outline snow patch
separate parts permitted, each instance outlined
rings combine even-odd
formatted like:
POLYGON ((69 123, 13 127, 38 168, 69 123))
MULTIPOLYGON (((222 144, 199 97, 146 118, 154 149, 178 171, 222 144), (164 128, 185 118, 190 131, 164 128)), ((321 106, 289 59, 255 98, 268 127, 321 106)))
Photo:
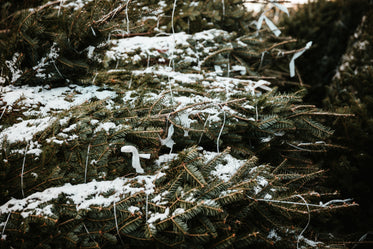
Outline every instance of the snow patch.
POLYGON ((267 237, 269 239, 271 239, 277 241, 281 240, 281 237, 277 234, 275 229, 272 229, 269 233, 267 237))
POLYGON ((105 130, 108 135, 110 130, 111 129, 116 129, 117 127, 115 123, 111 122, 104 122, 106 123, 102 123, 93 131, 96 133, 103 130, 104 132, 105 130))
POLYGON ((135 213, 140 211, 140 208, 135 206, 130 206, 128 209, 128 211, 132 213, 132 214, 136 214, 135 213))
POLYGON ((25 218, 32 214, 38 214, 53 215, 50 211, 51 206, 49 205, 43 208, 38 208, 44 203, 57 199, 60 194, 65 194, 68 199, 77 207, 77 210, 84 209, 89 209, 90 205, 102 206, 106 207, 110 205, 114 202, 119 202, 122 195, 131 195, 142 192, 149 194, 154 193, 155 186, 154 183, 155 179, 164 175, 163 173, 159 173, 155 175, 138 176, 133 178, 117 178, 111 181, 104 181, 96 182, 95 180, 84 184, 72 185, 68 183, 62 186, 49 188, 41 192, 37 192, 23 199, 11 199, 0 207, 0 214, 3 214, 13 212, 21 212, 21 215, 25 218), (113 190, 114 194, 105 198, 103 194, 108 192, 113 190), (130 187, 134 182, 138 182, 142 187, 130 187))
POLYGON ((155 222, 160 220, 161 221, 169 217, 170 211, 169 207, 166 208, 164 213, 155 213, 150 214, 150 218, 147 221, 148 224, 155 223, 155 222))
MULTIPOLYGON (((218 164, 215 169, 210 173, 213 175, 226 182, 230 180, 230 179, 244 163, 245 162, 244 160, 240 160, 235 158, 229 154, 224 157, 225 163, 218 164)), ((219 153, 214 152, 210 152, 204 151, 203 153, 206 159, 206 163, 215 157, 219 155, 219 153)))
POLYGON ((170 153, 172 154, 168 154, 160 155, 159 157, 155 162, 156 165, 159 166, 164 163, 166 163, 173 160, 178 154, 174 153, 170 153))
POLYGON ((5 64, 9 69, 11 71, 12 77, 10 81, 12 83, 13 83, 19 79, 22 75, 23 74, 22 70, 19 69, 16 64, 20 55, 19 53, 15 53, 12 58, 11 60, 7 60, 6 59, 5 64))
POLYGON ((5 129, 0 133, 0 139, 1 143, 0 144, 5 140, 9 141, 10 143, 23 142, 21 141, 27 142, 31 141, 34 135, 38 133, 39 132, 44 130, 56 120, 56 118, 46 117, 45 118, 37 119, 32 119, 23 121, 5 129))
POLYGON ((14 105, 17 101, 18 104, 28 108, 29 110, 25 111, 24 115, 28 116, 33 115, 38 115, 45 116, 49 115, 52 111, 56 112, 57 111, 68 110, 75 106, 80 105, 92 98, 96 98, 100 100, 103 100, 107 98, 114 98, 118 95, 113 91, 105 90, 101 92, 99 87, 95 86, 90 86, 86 87, 74 85, 70 85, 69 87, 63 87, 53 88, 49 90, 42 87, 36 87, 24 86, 18 87, 9 85, 9 86, 2 87, 2 91, 0 94, 3 102, 10 106, 14 105))

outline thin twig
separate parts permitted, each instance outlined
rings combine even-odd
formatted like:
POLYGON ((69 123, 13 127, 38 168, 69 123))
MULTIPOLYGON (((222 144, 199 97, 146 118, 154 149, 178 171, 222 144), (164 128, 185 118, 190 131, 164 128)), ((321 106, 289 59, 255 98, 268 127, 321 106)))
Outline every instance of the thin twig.
POLYGON ((3 238, 2 238, 4 235, 7 224, 12 213, 10 211, 9 213, 6 220, 0 237, 1 241, 3 238))
POLYGON ((129 21, 128 13, 128 9, 129 1, 131 0, 127 0, 126 9, 125 8, 126 22, 127 30, 127 34, 130 34, 129 21))
POLYGON ((294 39, 290 39, 292 40, 283 41, 279 43, 277 43, 273 45, 269 48, 268 49, 264 49, 260 52, 262 52, 268 51, 276 47, 289 43, 295 42, 298 40, 294 39))
POLYGON ((223 111, 223 116, 224 114, 223 119, 223 123, 218 136, 217 141, 217 153, 220 153, 219 148, 220 138, 224 128, 226 120, 226 114, 224 110, 223 111))
POLYGON ((117 233, 118 236, 124 248, 124 243, 120 235, 118 224, 116 212, 116 203, 114 200, 113 205, 113 210, 114 214, 115 222, 117 233))
MULTIPOLYGON (((352 199, 337 200, 333 200, 324 204, 313 204, 309 203, 307 204, 299 202, 285 201, 270 199, 256 199, 252 197, 247 195, 248 198, 255 201, 260 201, 272 203, 288 204, 293 205, 306 206, 315 207, 328 208, 330 204, 335 203, 346 203, 352 201, 352 199)), ((348 204, 351 205, 355 205, 353 202, 352 204, 348 204)))
POLYGON ((0 30, 0 34, 6 34, 10 32, 12 30, 8 29, 2 29, 4 30, 0 30))
POLYGON ((125 9, 126 7, 132 0, 128 0, 127 3, 118 7, 107 14, 100 19, 96 21, 93 21, 93 24, 98 25, 98 26, 104 23, 109 19, 112 19, 116 15, 125 9))
POLYGON ((8 106, 6 105, 4 108, 4 109, 0 117, 0 121, 3 116, 8 106))
POLYGON ((233 51, 233 48, 224 48, 222 49, 221 49, 217 51, 216 51, 205 58, 200 64, 200 66, 201 66, 207 62, 205 61, 207 61, 216 55, 220 53, 226 52, 230 52, 233 51))
POLYGON ((190 108, 192 108, 199 105, 203 105, 212 103, 212 101, 204 101, 206 102, 197 103, 190 105, 175 111, 172 112, 168 115, 173 115, 179 112, 186 110, 190 108))
POLYGON ((118 38, 134 37, 135 36, 147 36, 152 34, 155 32, 146 32, 144 33, 138 33, 122 34, 112 34, 111 36, 118 38))
POLYGON ((23 198, 25 197, 24 195, 23 180, 24 170, 26 158, 28 146, 28 145, 27 143, 25 150, 23 161, 22 167, 21 178, 21 189, 23 198))
POLYGON ((299 80, 300 86, 303 87, 304 86, 303 81, 299 72, 299 71, 295 65, 295 71, 297 76, 299 80))
POLYGON ((241 76, 242 75, 238 76, 234 76, 234 78, 243 79, 277 79, 276 77, 262 76, 249 76, 245 75, 241 76))
POLYGON ((308 213, 308 221, 306 225, 299 235, 297 241, 297 249, 299 248, 299 242, 300 240, 303 236, 303 234, 308 227, 310 223, 311 218, 309 205, 304 198, 300 195, 295 195, 300 198, 301 198, 306 205, 308 213))
POLYGON ((285 51, 281 52, 281 55, 285 55, 294 54, 298 52, 300 52, 304 50, 305 50, 305 48, 302 48, 298 49, 289 51, 285 51))
MULTIPOLYGON (((212 101, 204 101, 206 102, 197 103, 186 106, 183 108, 177 110, 170 113, 164 114, 162 114, 162 116, 164 115, 168 116, 169 115, 173 115, 177 113, 194 107, 199 105, 203 105, 212 103, 212 101)), ((218 104, 222 106, 223 105, 231 104, 231 103, 243 101, 248 100, 245 98, 239 98, 241 99, 237 99, 224 102, 218 104)))
POLYGON ((88 165, 89 153, 91 145, 89 143, 87 150, 86 162, 85 169, 84 181, 86 184, 87 178, 87 171, 88 165))
POLYGON ((293 112, 297 109, 302 108, 316 108, 316 106, 314 105, 298 105, 296 106, 291 108, 291 112, 292 110, 293 112))
POLYGON ((354 114, 348 114, 338 113, 322 112, 317 112, 307 111, 309 112, 305 112, 297 113, 293 115, 289 116, 289 118, 291 118, 304 115, 312 115, 323 116, 327 116, 344 117, 353 117, 356 115, 354 114))

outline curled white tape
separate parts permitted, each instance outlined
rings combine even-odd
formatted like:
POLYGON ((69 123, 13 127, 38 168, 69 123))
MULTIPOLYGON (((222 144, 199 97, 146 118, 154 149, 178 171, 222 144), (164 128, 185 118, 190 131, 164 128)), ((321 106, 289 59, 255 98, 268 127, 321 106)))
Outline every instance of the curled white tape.
POLYGON ((126 145, 128 146, 124 146, 121 148, 121 152, 128 153, 132 153, 132 167, 135 169, 137 173, 144 173, 144 171, 141 166, 140 162, 140 158, 150 159, 151 154, 139 154, 137 148, 131 145, 126 145))
POLYGON ((294 54, 289 64, 290 76, 293 77, 295 76, 295 66, 294 61, 299 57, 307 50, 312 46, 312 41, 311 41, 309 42, 308 42, 304 48, 300 51, 294 54))
POLYGON ((161 144, 166 146, 172 150, 173 146, 175 143, 173 139, 172 140, 172 136, 174 133, 174 128, 173 124, 171 124, 168 130, 168 133, 166 138, 165 139, 161 139, 159 136, 159 138, 161 142, 161 144))

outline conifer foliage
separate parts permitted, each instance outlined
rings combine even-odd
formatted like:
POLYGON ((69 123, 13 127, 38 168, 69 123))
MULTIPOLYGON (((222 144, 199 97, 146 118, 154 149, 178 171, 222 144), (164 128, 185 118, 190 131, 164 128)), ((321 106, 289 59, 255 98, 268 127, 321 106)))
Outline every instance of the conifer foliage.
POLYGON ((252 14, 247 12, 240 1, 87 1, 43 1, 39 7, 8 13, 6 3, 1 10, 9 15, 1 21, 3 32, 11 34, 9 40, 1 37, 0 44, 4 63, 0 78, 2 90, 0 185, 0 215, 1 247, 18 248, 205 248, 238 248, 275 246, 288 247, 311 244, 304 234, 304 226, 310 214, 330 211, 352 205, 343 200, 330 200, 335 194, 323 193, 316 185, 322 172, 310 159, 310 155, 334 146, 323 141, 334 132, 320 122, 317 117, 329 114, 302 103, 303 89, 290 93, 282 93, 268 81, 289 82, 288 57, 298 51, 286 51, 286 45, 294 40, 274 36, 270 30, 256 30, 252 14))
POLYGON ((299 69, 302 73, 304 83, 311 85, 307 99, 313 103, 322 103, 324 108, 341 113, 354 114, 353 118, 332 120, 336 131, 332 138, 333 143, 344 145, 350 153, 342 153, 331 151, 326 157, 324 167, 329 169, 329 184, 338 185, 342 193, 347 196, 356 198, 360 205, 360 215, 365 222, 357 222, 362 219, 356 217, 356 213, 351 216, 350 220, 351 225, 340 224, 343 230, 354 232, 365 233, 372 225, 371 212, 372 202, 371 198, 372 186, 369 173, 371 169, 372 154, 369 145, 372 141, 372 74, 371 59, 373 55, 372 51, 371 36, 373 24, 372 17, 373 2, 369 1, 343 0, 332 1, 318 0, 305 5, 293 15, 286 17, 284 22, 286 33, 315 41, 312 52, 299 59, 299 69))
POLYGON ((299 59, 299 69, 304 79, 304 83, 311 86, 307 100, 313 103, 321 104, 323 99, 327 96, 327 87, 330 83, 336 72, 342 56, 346 51, 349 37, 354 34, 355 30, 361 21, 362 16, 372 7, 370 1, 360 0, 338 0, 334 1, 318 0, 304 5, 297 11, 289 16, 284 16, 282 23, 285 29, 285 33, 297 38, 300 41, 304 40, 306 41, 311 40, 315 42, 310 51, 299 59))

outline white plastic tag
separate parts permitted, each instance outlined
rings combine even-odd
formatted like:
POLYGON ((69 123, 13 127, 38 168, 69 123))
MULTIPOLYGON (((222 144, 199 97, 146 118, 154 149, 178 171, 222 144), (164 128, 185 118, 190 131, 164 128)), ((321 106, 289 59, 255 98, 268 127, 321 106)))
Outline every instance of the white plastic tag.
POLYGON ((299 57, 307 50, 312 46, 312 41, 311 41, 307 43, 304 49, 294 54, 289 64, 290 76, 290 77, 294 77, 295 75, 295 65, 294 61, 299 57))
POLYGON ((137 148, 131 145, 126 145, 128 146, 124 146, 121 148, 121 152, 130 153, 132 153, 132 166, 136 171, 138 173, 144 173, 144 171, 141 166, 140 162, 140 158, 150 159, 151 154, 139 154, 137 148))

